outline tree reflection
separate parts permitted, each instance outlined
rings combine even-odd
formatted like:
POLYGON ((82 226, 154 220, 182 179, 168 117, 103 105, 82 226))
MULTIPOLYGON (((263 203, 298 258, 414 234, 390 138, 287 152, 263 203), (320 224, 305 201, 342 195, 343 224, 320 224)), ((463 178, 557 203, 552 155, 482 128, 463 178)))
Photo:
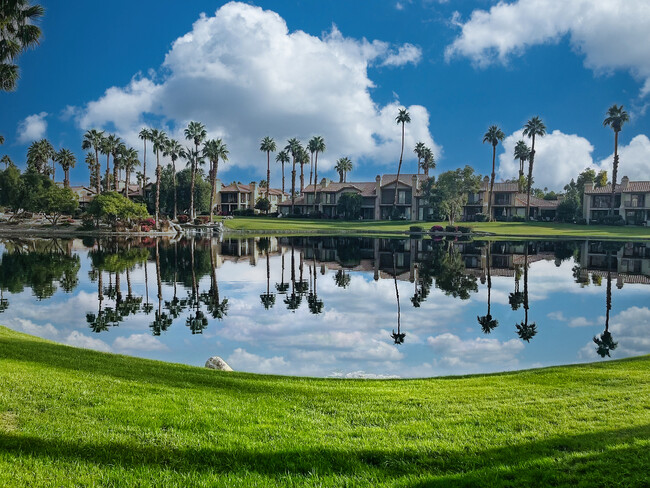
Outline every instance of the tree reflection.
POLYGON ((522 273, 520 265, 515 265, 514 268, 515 279, 515 283, 514 292, 509 294, 509 303, 513 311, 517 311, 522 304, 524 300, 524 296, 522 292, 520 292, 520 281, 522 273))
POLYGON ((609 248, 606 253, 607 264, 608 268, 607 273, 606 304, 606 315, 605 328, 604 332, 599 335, 594 337, 593 340, 596 345, 596 353, 603 358, 606 356, 610 358, 610 352, 614 350, 618 347, 618 343, 614 341, 609 329, 610 312, 612 307, 612 279, 611 272, 612 252, 609 248))
POLYGON ((174 253, 173 276, 173 297, 171 301, 165 301, 165 307, 171 317, 174 319, 178 318, 183 310, 183 307, 180 300, 177 295, 177 285, 178 281, 177 277, 178 263, 178 244, 175 240, 174 245, 174 253))
POLYGON ((203 330, 208 327, 208 320, 204 313, 200 308, 201 303, 198 286, 198 281, 196 276, 195 263, 195 240, 193 237, 190 241, 190 261, 192 281, 192 287, 187 301, 190 314, 186 319, 186 325, 190 330, 192 334, 202 334, 203 330))
POLYGON ((4 290, 1 286, 0 289, 0 313, 2 313, 8 309, 9 305, 9 304, 8 300, 4 298, 4 290))
POLYGON ((281 281, 280 283, 276 283, 275 287, 278 293, 281 294, 286 294, 289 288, 289 284, 285 283, 284 280, 285 260, 285 256, 284 249, 281 249, 281 281))
POLYGON ((172 318, 166 313, 162 311, 162 282, 160 270, 160 263, 159 240, 156 240, 155 245, 155 261, 156 267, 157 289, 158 306, 155 312, 153 321, 149 326, 154 336, 160 336, 162 332, 166 332, 172 324, 172 318))
POLYGON ((401 332, 401 314, 399 294, 397 279, 396 254, 394 250, 392 251, 393 271, 393 277, 395 289, 396 298, 397 306, 397 332, 393 329, 391 336, 394 341, 394 344, 399 345, 404 343, 405 337, 406 334, 401 332))
POLYGON ((227 315, 228 305, 228 298, 220 299, 219 290, 216 272, 216 263, 213 248, 210 244, 210 265, 211 269, 210 280, 210 288, 208 292, 201 294, 201 301, 206 304, 207 310, 213 318, 221 320, 227 315))
POLYGON ((488 334, 498 326, 498 320, 494 319, 491 314, 491 289, 492 285, 491 278, 491 252, 489 244, 487 247, 487 259, 486 257, 487 265, 487 289, 488 293, 487 300, 487 314, 483 316, 477 316, 477 322, 481 325, 482 331, 486 334, 488 334))
POLYGON ((311 290, 308 297, 308 304, 310 313, 315 314, 319 314, 323 312, 324 302, 318 298, 317 287, 317 267, 315 255, 315 252, 313 252, 313 274, 312 271, 312 267, 310 267, 310 281, 313 282, 313 287, 310 285, 311 290))
POLYGON ((292 240, 291 247, 291 293, 284 300, 285 305, 286 303, 288 309, 294 312, 298 309, 301 303, 302 299, 301 295, 298 293, 296 293, 296 285, 295 262, 295 255, 294 244, 292 240))
POLYGON ((348 273, 343 269, 338 269, 334 277, 334 281, 336 285, 337 286, 341 288, 347 288, 350 284, 351 279, 348 273))
POLYGON ((258 244, 259 249, 265 253, 266 257, 266 280, 267 284, 266 289, 266 293, 261 294, 260 297, 261 302, 265 309, 267 310, 273 307, 275 303, 276 299, 275 294, 270 292, 270 265, 269 258, 270 238, 265 237, 260 239, 258 244))
POLYGON ((524 321, 518 324, 515 324, 518 336, 524 341, 529 342, 537 333, 536 323, 529 323, 528 320, 529 302, 528 287, 528 254, 529 256, 528 242, 526 242, 525 249, 525 253, 523 270, 524 278, 524 287, 523 304, 525 316, 524 321))

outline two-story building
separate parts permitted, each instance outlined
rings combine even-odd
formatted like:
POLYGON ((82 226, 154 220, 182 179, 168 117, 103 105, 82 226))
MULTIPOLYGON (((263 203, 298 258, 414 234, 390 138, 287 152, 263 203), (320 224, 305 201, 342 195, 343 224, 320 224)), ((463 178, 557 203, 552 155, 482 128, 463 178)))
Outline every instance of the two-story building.
MULTIPOLYGON (((519 185, 515 182, 495 182, 492 193, 491 218, 497 220, 508 220, 514 217, 526 217, 527 193, 519 191, 519 185)), ((490 180, 487 175, 482 182, 478 192, 468 194, 468 199, 463 212, 463 221, 474 221, 477 214, 488 214, 488 199, 490 184, 490 180)), ((559 200, 546 200, 530 195, 530 218, 537 220, 551 220, 555 218, 559 200)))
MULTIPOLYGON (((255 204, 259 198, 266 197, 266 188, 259 186, 256 182, 252 182, 248 185, 235 182, 224 186, 217 178, 216 185, 217 189, 216 202, 216 212, 222 215, 230 215, 236 210, 241 210, 249 208, 254 208, 255 204)), ((269 198, 271 206, 270 212, 276 212, 280 203, 289 196, 278 189, 269 188, 269 198)))
MULTIPOLYGON (((397 175, 377 175, 375 182, 334 182, 324 178, 318 185, 310 185, 305 188, 300 196, 296 196, 293 208, 294 213, 305 215, 312 213, 320 213, 327 218, 332 218, 338 216, 337 205, 340 198, 345 193, 359 194, 362 198, 361 209, 361 218, 365 220, 384 220, 394 217, 409 220, 426 220, 430 214, 430 208, 427 201, 422 195, 420 189, 422 182, 426 179, 424 175, 408 174, 401 174, 398 181, 397 175), (397 198, 395 201, 395 191, 397 187, 397 198), (396 216, 392 214, 395 207, 396 216)), ((292 212, 292 202, 289 198, 280 204, 280 212, 287 214, 292 212)))
MULTIPOLYGON (((620 184, 615 187, 614 196, 614 212, 622 216, 627 224, 634 225, 650 225, 650 181, 630 181, 626 175, 621 180, 620 184)), ((612 192, 611 184, 598 188, 594 188, 592 183, 585 185, 583 204, 583 217, 590 223, 596 223, 609 214, 611 209, 611 200, 612 192)))

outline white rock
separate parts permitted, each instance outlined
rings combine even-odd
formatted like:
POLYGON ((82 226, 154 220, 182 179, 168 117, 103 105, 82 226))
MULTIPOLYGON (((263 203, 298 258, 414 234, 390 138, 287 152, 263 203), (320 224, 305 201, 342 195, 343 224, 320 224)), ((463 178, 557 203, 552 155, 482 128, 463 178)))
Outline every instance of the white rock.
POLYGON ((223 359, 217 356, 213 356, 208 359, 205 364, 205 367, 209 369, 214 369, 216 370, 232 372, 233 370, 223 359))

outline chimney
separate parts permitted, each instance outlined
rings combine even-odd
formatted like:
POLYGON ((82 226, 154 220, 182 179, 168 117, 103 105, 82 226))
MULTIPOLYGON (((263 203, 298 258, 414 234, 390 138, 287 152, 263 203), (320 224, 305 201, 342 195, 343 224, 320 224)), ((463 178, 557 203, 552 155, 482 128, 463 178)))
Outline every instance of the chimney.
POLYGON ((252 181, 249 186, 250 188, 250 196, 249 207, 252 208, 254 207, 258 197, 257 191, 257 187, 256 182, 252 181))
POLYGON ((584 186, 584 191, 585 193, 590 191, 593 190, 593 182, 586 182, 584 186))
POLYGON ((328 187, 331 182, 331 180, 327 178, 323 178, 321 181, 321 187, 324 189, 328 187))
POLYGON ((418 186, 417 184, 418 178, 416 174, 413 174, 412 177, 412 185, 413 195, 415 195, 418 186))
POLYGON ((621 185, 620 183, 621 190, 625 190, 628 186, 629 182, 629 180, 628 176, 624 176, 621 180, 621 185))
MULTIPOLYGON (((374 218, 376 220, 380 220, 381 216, 381 209, 380 205, 381 201, 381 192, 382 176, 377 174, 376 179, 375 199, 374 218)), ((379 279, 377 275, 375 279, 379 279)))

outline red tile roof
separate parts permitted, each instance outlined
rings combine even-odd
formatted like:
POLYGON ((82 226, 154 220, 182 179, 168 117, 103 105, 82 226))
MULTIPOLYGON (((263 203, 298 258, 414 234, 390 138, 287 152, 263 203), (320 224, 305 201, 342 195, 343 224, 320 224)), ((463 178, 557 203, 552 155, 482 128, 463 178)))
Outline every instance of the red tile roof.
MULTIPOLYGON (((645 193, 650 192, 650 181, 629 181, 625 189, 622 189, 622 185, 617 184, 615 188, 615 193, 636 193, 634 192, 645 193)), ((585 191, 585 194, 591 194, 589 195, 600 194, 611 194, 611 184, 606 185, 606 186, 585 191)))

